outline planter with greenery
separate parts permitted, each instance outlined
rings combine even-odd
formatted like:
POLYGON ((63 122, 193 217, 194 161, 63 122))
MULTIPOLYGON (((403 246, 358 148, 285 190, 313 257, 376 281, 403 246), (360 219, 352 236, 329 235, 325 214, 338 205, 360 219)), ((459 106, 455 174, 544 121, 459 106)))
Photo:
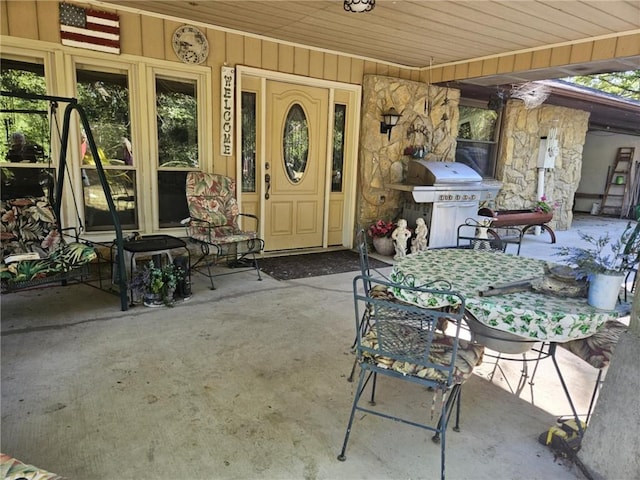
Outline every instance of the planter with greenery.
POLYGON ((142 297, 144 305, 149 306, 173 306, 174 300, 174 295, 177 285, 183 278, 184 272, 171 263, 161 266, 157 265, 151 260, 141 268, 135 271, 130 282, 130 288, 138 298, 142 297))
POLYGON ((589 284, 589 303, 595 307, 610 310, 615 307, 622 282, 626 273, 640 262, 640 224, 633 225, 630 221, 619 238, 612 240, 609 232, 597 238, 582 232, 578 232, 581 238, 591 246, 587 247, 559 247, 556 255, 564 257, 566 263, 575 267, 577 278, 588 278, 589 284), (603 298, 599 299, 598 294, 602 294, 603 298))

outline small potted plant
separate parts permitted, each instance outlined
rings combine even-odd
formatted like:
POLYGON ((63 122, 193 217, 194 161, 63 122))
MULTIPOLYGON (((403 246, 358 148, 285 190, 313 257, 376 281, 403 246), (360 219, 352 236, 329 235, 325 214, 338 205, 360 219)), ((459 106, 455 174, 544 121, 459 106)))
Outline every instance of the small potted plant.
POLYGON ((138 298, 142 297, 144 305, 149 306, 173 306, 174 300, 174 293, 178 284, 183 279, 183 271, 171 263, 161 266, 157 265, 151 260, 141 268, 135 271, 130 282, 130 288, 136 294, 138 298))
POLYGON ((551 204, 549 203, 545 195, 542 195, 539 201, 537 201, 533 210, 539 213, 551 213, 551 215, 557 206, 557 203, 551 204))
POLYGON ((368 234, 373 240, 373 245, 377 253, 386 256, 392 256, 395 252, 395 247, 391 236, 396 226, 396 224, 392 222, 386 222, 383 220, 378 220, 368 228, 368 234))
POLYGON ((606 233, 598 238, 578 231, 582 240, 589 244, 589 247, 559 247, 556 255, 564 257, 566 262, 576 268, 576 278, 587 278, 589 282, 588 300, 590 305, 607 310, 613 310, 616 304, 624 276, 632 268, 640 261, 640 224, 633 225, 629 222, 620 237, 612 241, 610 234, 606 233))

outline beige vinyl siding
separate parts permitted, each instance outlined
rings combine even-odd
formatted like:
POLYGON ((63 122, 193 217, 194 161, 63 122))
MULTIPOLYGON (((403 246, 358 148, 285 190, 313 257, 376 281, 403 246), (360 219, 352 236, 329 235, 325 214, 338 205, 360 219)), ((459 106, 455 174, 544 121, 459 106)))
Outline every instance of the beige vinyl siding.
MULTIPOLYGON (((579 43, 552 47, 533 51, 495 57, 458 64, 453 69, 451 65, 436 67, 432 68, 432 79, 433 83, 500 74, 522 72, 530 70, 550 68, 554 67, 640 55, 640 34, 633 34, 579 43), (462 65, 469 65, 466 74, 464 68, 458 68, 462 65)), ((426 81, 425 75, 421 75, 421 80, 426 81)))

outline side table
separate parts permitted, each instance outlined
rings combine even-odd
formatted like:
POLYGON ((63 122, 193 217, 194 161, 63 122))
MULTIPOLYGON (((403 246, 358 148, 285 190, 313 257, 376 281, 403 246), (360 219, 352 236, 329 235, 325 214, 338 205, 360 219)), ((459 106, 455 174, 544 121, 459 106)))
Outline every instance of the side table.
MULTIPOLYGON (((159 256, 159 257, 166 256, 168 263, 173 263, 173 259, 171 253, 172 249, 182 249, 186 252, 187 260, 187 273, 190 282, 190 254, 186 242, 179 238, 168 235, 147 235, 135 240, 123 241, 123 247, 125 258, 126 278, 130 279, 137 266, 135 261, 136 255, 143 254, 154 257, 159 256)), ((115 284, 119 274, 117 267, 117 263, 113 253, 115 244, 114 242, 111 249, 111 263, 113 271, 112 278, 115 284)), ((130 292, 132 303, 133 301, 133 292, 130 292)))

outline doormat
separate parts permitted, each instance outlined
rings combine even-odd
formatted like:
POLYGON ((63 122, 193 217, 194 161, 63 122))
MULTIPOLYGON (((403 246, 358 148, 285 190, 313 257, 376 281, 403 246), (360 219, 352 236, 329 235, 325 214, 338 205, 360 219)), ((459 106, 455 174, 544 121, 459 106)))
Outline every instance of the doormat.
MULTIPOLYGON (((292 255, 259 259, 258 263, 261 271, 278 280, 287 280, 327 275, 355 271, 360 272, 359 257, 358 252, 347 250, 325 252, 309 254, 292 255)), ((382 268, 392 266, 385 262, 369 257, 369 263, 372 268, 382 268)))

